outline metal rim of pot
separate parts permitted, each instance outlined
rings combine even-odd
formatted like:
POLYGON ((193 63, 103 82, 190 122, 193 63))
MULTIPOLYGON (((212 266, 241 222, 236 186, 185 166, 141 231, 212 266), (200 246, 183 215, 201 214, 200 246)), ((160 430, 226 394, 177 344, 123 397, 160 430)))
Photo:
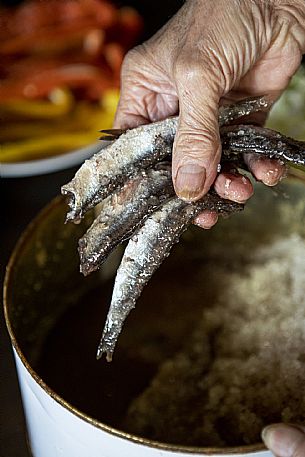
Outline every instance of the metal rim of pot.
POLYGON ((24 355, 19 345, 11 324, 9 314, 10 303, 9 294, 10 287, 13 280, 16 259, 22 256, 23 249, 26 246, 40 221, 44 219, 54 208, 62 203, 63 198, 60 196, 54 199, 44 208, 39 213, 30 223, 23 232, 18 241, 10 257, 6 270, 3 292, 4 316, 11 342, 18 356, 28 372, 39 386, 53 399, 68 411, 90 424, 96 428, 115 436, 150 447, 166 451, 194 454, 211 455, 215 454, 222 455, 238 454, 242 453, 247 454, 267 450, 263 443, 230 447, 205 447, 174 445, 151 440, 122 431, 101 422, 80 411, 51 389, 40 377, 31 366, 24 355))

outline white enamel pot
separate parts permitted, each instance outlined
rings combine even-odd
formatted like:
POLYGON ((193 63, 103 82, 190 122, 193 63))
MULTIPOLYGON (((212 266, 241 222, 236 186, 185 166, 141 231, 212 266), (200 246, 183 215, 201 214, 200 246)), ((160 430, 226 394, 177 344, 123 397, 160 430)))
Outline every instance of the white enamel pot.
MULTIPOLYGON (((6 321, 14 352, 26 419, 29 444, 33 457, 177 457, 204 456, 223 457, 227 456, 268 457, 272 455, 261 443, 231 448, 196 448, 153 441, 126 433, 122 430, 95 418, 73 404, 60 392, 50 386, 36 368, 37 362, 48 333, 56 321, 71 304, 76 290, 82 290, 101 280, 101 276, 82 278, 78 272, 77 240, 85 230, 86 221, 80 225, 64 224, 66 207, 62 198, 57 198, 41 212, 25 231, 18 243, 8 265, 4 289, 4 301, 6 321)), ((233 246, 237 243, 245 249, 250 249, 263 238, 289 233, 292 229, 304 236, 303 222, 305 188, 303 180, 295 177, 284 182, 282 195, 275 198, 270 189, 259 186, 254 197, 249 203, 244 213, 235 215, 209 232, 196 231, 192 242, 204 238, 207 246, 222 242, 233 246), (283 193, 289 194, 289 211, 286 218, 282 206, 288 204, 283 193), (223 237, 223 229, 227 235, 223 237)), ((170 257, 166 267, 168 270, 179 261, 179 255, 187 256, 187 250, 179 247, 170 257)), ((123 333, 128 334, 129 324, 132 328, 128 340, 136 334, 130 317, 130 323, 127 322, 123 333)), ((118 354, 125 341, 122 334, 122 345, 117 348, 118 354)), ((62 375, 69 377, 61 366, 62 375)), ((55 362, 53 370, 59 369, 55 362)), ((97 363, 106 364, 105 360, 97 363)), ((87 355, 94 358, 95 354, 87 355)))

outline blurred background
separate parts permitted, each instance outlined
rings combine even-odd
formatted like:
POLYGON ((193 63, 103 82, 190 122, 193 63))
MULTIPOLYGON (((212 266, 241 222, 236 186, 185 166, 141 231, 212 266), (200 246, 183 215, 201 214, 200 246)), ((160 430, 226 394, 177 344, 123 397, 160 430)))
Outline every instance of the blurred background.
MULTIPOLYGON (((148 38, 174 14, 183 2, 172 0, 151 2, 138 0, 111 2, 100 0, 32 0, 0 2, 0 150, 1 236, 0 249, 1 285, 9 256, 21 232, 42 207, 60 192, 60 187, 71 179, 81 161, 91 153, 87 145, 95 145, 101 128, 110 128, 119 94, 119 76, 122 59, 128 49, 148 38)), ((0 457, 29 457, 24 420, 12 354, 1 307, 0 334, 0 457)))
MULTIPOLYGON (((122 2, 99 0, 29 0, 22 2, 13 0, 0 3, 0 175, 1 209, 0 278, 2 283, 8 258, 21 232, 42 207, 60 192, 60 187, 72 178, 79 164, 99 147, 98 142, 98 130, 111 127, 119 95, 119 80, 121 64, 125 53, 132 47, 153 35, 182 5, 182 0, 153 1, 133 0, 122 2)), ((0 326, 0 457, 29 457, 24 421, 13 359, 1 309, 0 326)), ((273 110, 267 125, 296 138, 305 139, 305 73, 301 68, 289 88, 273 110)))

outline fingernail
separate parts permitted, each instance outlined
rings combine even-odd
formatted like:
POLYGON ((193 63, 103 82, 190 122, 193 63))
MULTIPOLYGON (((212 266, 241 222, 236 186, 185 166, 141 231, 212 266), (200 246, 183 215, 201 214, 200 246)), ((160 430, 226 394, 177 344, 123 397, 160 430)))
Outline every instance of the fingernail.
POLYGON ((206 172, 205 168, 197 164, 186 164, 179 167, 176 178, 176 187, 177 195, 181 198, 188 201, 194 200, 202 191, 204 187, 206 172))
POLYGON ((275 186, 278 182, 280 180, 281 174, 281 170, 279 170, 276 168, 274 169, 268 170, 265 174, 263 178, 263 183, 268 186, 275 186))
POLYGON ((272 447, 273 441, 273 430, 274 430, 278 427, 275 425, 268 425, 270 426, 266 426, 262 431, 261 436, 263 441, 266 445, 268 448, 272 447))
POLYGON ((295 427, 290 425, 278 424, 272 424, 272 425, 265 427, 262 432, 262 438, 267 447, 276 455, 283 457, 291 457, 294 451, 301 441, 305 439, 305 437, 303 433, 295 427))
POLYGON ((268 186, 274 186, 278 184, 281 180, 287 176, 287 167, 283 167, 283 165, 280 165, 279 168, 275 168, 268 171, 267 171, 263 180, 263 183, 268 186))

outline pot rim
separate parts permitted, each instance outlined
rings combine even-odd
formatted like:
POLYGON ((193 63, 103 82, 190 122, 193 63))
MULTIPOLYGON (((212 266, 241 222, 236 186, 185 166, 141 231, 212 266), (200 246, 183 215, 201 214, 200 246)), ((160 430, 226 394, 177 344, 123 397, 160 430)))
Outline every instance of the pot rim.
POLYGON ((230 447, 211 447, 189 446, 170 444, 152 440, 128 433, 105 424, 93 418, 76 408, 55 392, 43 381, 31 366, 24 355, 19 345, 11 324, 9 316, 9 309, 10 305, 9 292, 14 275, 16 260, 22 255, 22 251, 29 241, 40 221, 44 219, 52 210, 63 202, 64 198, 60 194, 43 208, 33 220, 28 225, 22 233, 17 242, 10 257, 6 270, 4 281, 3 295, 4 315, 6 324, 12 345, 21 361, 30 375, 43 390, 54 400, 71 413, 98 429, 115 436, 129 441, 150 447, 166 451, 193 454, 212 455, 216 454, 223 455, 245 454, 262 451, 267 449, 263 443, 230 447))

